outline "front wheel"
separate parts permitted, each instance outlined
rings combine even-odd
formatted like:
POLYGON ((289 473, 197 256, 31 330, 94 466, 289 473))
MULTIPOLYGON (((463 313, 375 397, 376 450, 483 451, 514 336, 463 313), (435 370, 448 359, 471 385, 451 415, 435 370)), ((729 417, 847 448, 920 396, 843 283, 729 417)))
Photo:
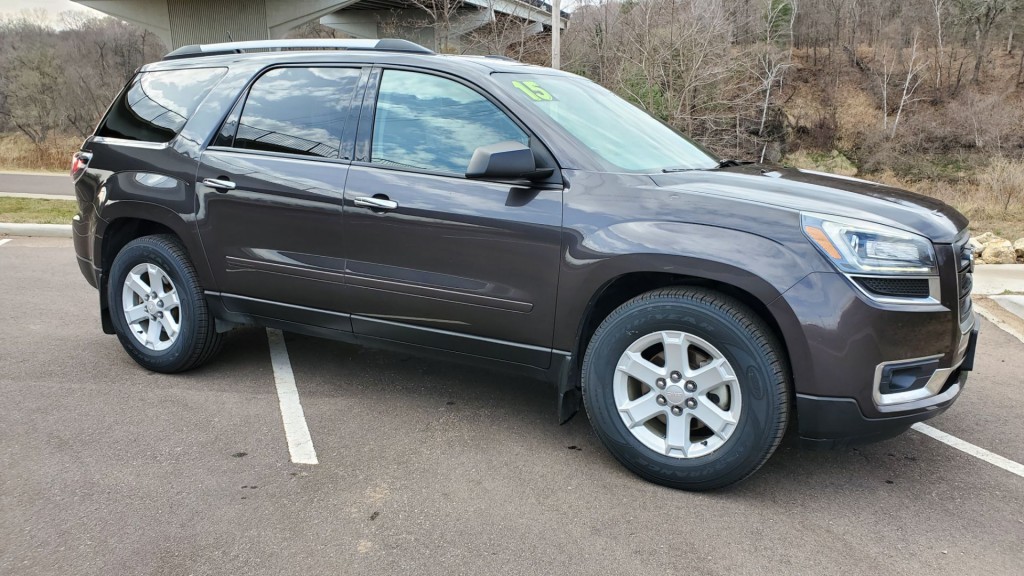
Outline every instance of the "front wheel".
POLYGON ((735 483, 754 473, 776 449, 786 429, 789 415, 789 379, 785 358, 778 343, 768 326, 741 302, 716 292, 693 288, 671 288, 652 291, 631 300, 611 313, 596 330, 585 353, 582 374, 584 401, 593 426, 604 444, 622 464, 648 481, 686 490, 711 490, 735 483))
POLYGON ((173 235, 153 235, 136 239, 125 245, 115 258, 110 273, 108 297, 111 319, 122 346, 137 363, 153 372, 176 373, 196 367, 210 358, 219 350, 222 338, 215 330, 213 318, 209 311, 193 266, 184 249, 173 235))

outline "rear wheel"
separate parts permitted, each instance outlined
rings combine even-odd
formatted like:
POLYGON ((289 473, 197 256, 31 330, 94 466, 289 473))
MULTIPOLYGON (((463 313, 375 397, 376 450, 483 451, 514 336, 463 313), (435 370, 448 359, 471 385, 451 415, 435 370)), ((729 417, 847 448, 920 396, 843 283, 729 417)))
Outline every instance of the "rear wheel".
POLYGON ((222 339, 216 331, 193 266, 177 239, 169 235, 155 235, 139 238, 128 243, 116 256, 111 269, 108 297, 111 318, 121 344, 131 357, 142 366, 155 372, 174 373, 194 368, 206 361, 219 350, 222 339))
POLYGON ((709 490, 732 484, 754 473, 775 450, 786 429, 789 413, 789 383, 783 354, 769 327, 739 301, 704 289, 674 288, 653 291, 631 300, 610 314, 595 332, 586 353, 582 372, 584 400, 594 428, 606 447, 623 465, 651 482, 682 489, 709 490))

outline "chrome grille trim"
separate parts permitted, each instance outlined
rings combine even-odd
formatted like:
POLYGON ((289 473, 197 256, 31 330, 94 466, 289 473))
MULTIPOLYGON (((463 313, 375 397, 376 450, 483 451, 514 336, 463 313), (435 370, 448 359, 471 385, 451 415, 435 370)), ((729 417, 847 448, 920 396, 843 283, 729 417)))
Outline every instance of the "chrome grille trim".
POLYGON ((965 334, 970 331, 974 324, 973 303, 971 297, 971 293, 973 286, 973 267, 974 263, 973 252, 969 243, 970 237, 969 233, 966 229, 959 234, 954 243, 954 253, 957 260, 958 312, 961 333, 965 334))

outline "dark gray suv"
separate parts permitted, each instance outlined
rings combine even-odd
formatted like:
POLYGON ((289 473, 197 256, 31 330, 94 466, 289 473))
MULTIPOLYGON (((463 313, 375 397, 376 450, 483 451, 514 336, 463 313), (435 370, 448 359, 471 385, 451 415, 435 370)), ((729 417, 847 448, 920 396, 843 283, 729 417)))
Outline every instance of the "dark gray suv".
POLYGON ((696 491, 724 486, 750 476, 772 454, 790 423, 809 444, 828 447, 889 437, 946 410, 961 392, 973 363, 977 329, 970 298, 972 263, 965 217, 941 202, 862 180, 719 159, 600 86, 575 75, 498 58, 440 56, 407 41, 321 41, 236 42, 183 48, 137 72, 72 161, 80 212, 73 224, 81 272, 99 290, 102 324, 140 365, 153 371, 178 373, 213 357, 226 330, 252 324, 497 367, 554 383, 563 422, 584 404, 600 439, 623 465, 652 482, 696 491))

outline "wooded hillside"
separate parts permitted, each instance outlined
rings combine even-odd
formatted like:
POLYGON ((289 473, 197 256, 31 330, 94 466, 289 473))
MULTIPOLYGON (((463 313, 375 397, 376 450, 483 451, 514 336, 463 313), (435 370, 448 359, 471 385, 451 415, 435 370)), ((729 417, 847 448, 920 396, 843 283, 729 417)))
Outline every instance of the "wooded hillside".
MULTIPOLYGON (((1014 237, 1024 235, 1024 18, 1024 0, 626 0, 577 3, 562 41, 562 68, 601 83, 725 157, 786 163, 891 181, 940 197, 964 210, 986 229, 1014 237)), ((93 127, 112 97, 140 64, 159 58, 167 50, 153 35, 113 19, 65 15, 56 29, 38 12, 0 22, 0 149, 4 163, 23 168, 63 168, 70 152, 93 127)), ((503 18, 458 45, 448 42, 443 17, 454 0, 423 0, 424 24, 444 35, 443 50, 504 54, 544 65, 550 61, 548 38, 528 35, 525 25, 503 18)), ((335 34, 313 23, 294 32, 298 36, 335 34)))

